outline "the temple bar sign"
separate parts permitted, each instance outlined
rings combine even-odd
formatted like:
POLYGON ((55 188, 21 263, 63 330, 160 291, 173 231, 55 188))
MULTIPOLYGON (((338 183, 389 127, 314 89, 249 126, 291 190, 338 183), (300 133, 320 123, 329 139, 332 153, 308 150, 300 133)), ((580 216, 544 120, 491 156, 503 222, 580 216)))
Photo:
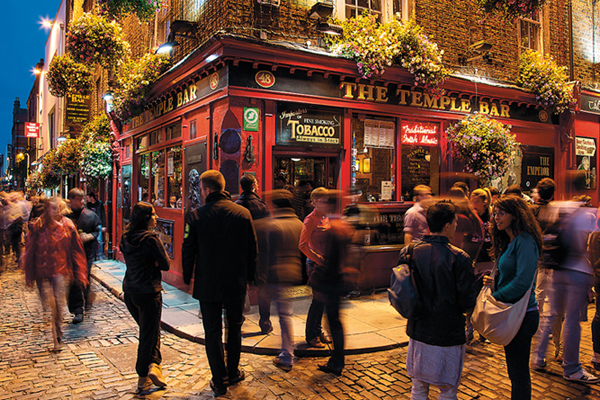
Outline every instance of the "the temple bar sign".
POLYGON ((67 94, 66 99, 66 118, 68 126, 82 126, 86 124, 89 119, 90 105, 90 95, 67 94))
POLYGON ((276 144, 291 145, 339 147, 341 143, 340 137, 342 114, 336 111, 313 107, 305 104, 299 104, 283 103, 278 106, 277 137, 276 144))

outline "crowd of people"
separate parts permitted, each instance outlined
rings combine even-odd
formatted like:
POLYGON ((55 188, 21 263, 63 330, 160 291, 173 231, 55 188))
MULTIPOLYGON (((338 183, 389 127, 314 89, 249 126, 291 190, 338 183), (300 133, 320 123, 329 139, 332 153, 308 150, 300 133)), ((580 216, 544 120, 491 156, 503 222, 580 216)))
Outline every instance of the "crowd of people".
MULTIPOLYGON (((420 291, 424 309, 415 317, 408 320, 407 331, 410 338, 407 359, 407 369, 413 380, 412 399, 427 399, 430 385, 438 385, 443 399, 456 399, 466 346, 488 341, 481 334, 476 340, 470 320, 470 312, 483 285, 490 286, 495 300, 514 305, 530 292, 524 318, 516 335, 508 345, 504 346, 512 399, 531 399, 531 369, 542 372, 547 366, 547 347, 551 337, 555 346, 554 359, 562 365, 565 380, 587 383, 600 382, 599 378, 582 367, 579 357, 581 334, 580 322, 587 317, 587 307, 592 296, 592 286, 600 286, 600 216, 597 209, 591 208, 588 196, 575 197, 572 201, 554 201, 555 183, 551 178, 541 179, 528 198, 517 185, 510 186, 501 196, 495 188, 479 188, 470 193, 468 185, 458 181, 449 191, 450 203, 433 199, 431 188, 421 185, 414 188, 415 204, 405 215, 405 244, 413 243, 413 262, 415 282, 420 291)), ((600 313, 597 309, 592 326, 594 353, 592 362, 595 369, 600 370, 600 313)), ((401 263, 406 261, 407 248, 401 252, 401 263)))
MULTIPOLYGON (((581 337, 580 321, 585 318, 592 287, 600 288, 600 219, 585 197, 568 202, 553 202, 555 186, 551 179, 542 179, 528 198, 515 186, 501 194, 493 188, 470 189, 464 182, 458 182, 449 190, 446 200, 435 199, 430 188, 421 184, 413 189, 415 203, 404 215, 404 247, 398 263, 411 262, 421 299, 420 310, 407 320, 408 345, 406 367, 413 384, 412 399, 428 399, 430 385, 438 385, 441 399, 456 399, 467 346, 488 342, 480 333, 478 338, 469 319, 482 286, 491 286, 494 299, 511 304, 527 297, 527 309, 516 336, 504 347, 512 399, 531 399, 531 370, 543 370, 547 364, 547 348, 551 337, 555 348, 554 359, 562 364, 565 380, 595 384, 600 379, 582 367, 578 356, 581 337)), ((359 258, 353 251, 365 243, 349 221, 365 209, 353 204, 340 214, 340 193, 323 187, 315 188, 307 181, 292 189, 283 185, 260 198, 256 176, 247 173, 240 180, 242 194, 234 201, 225 189, 225 179, 219 171, 209 170, 200 175, 200 194, 204 204, 186 214, 182 256, 183 279, 199 302, 205 334, 207 356, 212 376, 210 386, 216 397, 227 393, 227 387, 245 379, 245 372, 239 368, 244 308, 249 307, 248 290, 251 283, 258 287, 259 326, 263 335, 272 332, 271 303, 276 305, 281 333, 281 353, 272 362, 284 371, 291 371, 295 361, 290 287, 307 280, 313 295, 306 320, 305 339, 308 347, 321 348, 332 342, 331 358, 317 369, 340 376, 345 366, 344 332, 340 317, 340 298, 349 291, 359 258), (227 329, 227 341, 223 347, 223 315, 227 329), (324 314, 327 318, 328 333, 321 324, 324 314)), ((11 248, 25 271, 26 283, 37 285, 43 304, 51 309, 54 352, 62 348, 62 305, 67 302, 75 324, 82 322, 93 297, 89 291, 90 267, 99 254, 97 248, 103 225, 103 208, 93 193, 85 206, 83 190, 71 189, 67 201, 57 198, 34 198, 27 202, 18 193, 0 194, 0 252, 11 248), (25 233, 25 251, 21 257, 22 235, 25 233)), ((137 202, 119 243, 127 268, 123 283, 124 300, 140 331, 137 361, 138 393, 147 393, 155 385, 164 388, 167 384, 161 370, 160 327, 162 304, 161 272, 170 269, 170 261, 156 231, 156 213, 151 203, 137 202)), ((600 310, 596 312, 592 325, 594 368, 600 370, 600 310)))

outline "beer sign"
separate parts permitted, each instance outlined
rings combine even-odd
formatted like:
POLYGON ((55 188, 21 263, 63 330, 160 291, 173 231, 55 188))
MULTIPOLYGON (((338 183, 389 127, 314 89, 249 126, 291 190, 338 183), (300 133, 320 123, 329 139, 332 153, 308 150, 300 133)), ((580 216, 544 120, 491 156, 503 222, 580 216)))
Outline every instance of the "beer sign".
POLYGON ((439 124, 433 123, 403 121, 401 125, 401 143, 404 145, 436 146, 439 144, 439 132, 440 128, 439 124))

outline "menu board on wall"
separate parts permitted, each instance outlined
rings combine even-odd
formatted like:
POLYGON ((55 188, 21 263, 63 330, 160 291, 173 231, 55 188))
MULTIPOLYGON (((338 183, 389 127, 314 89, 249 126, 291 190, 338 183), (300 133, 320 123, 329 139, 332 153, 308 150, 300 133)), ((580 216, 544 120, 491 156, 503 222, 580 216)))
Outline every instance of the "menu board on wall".
POLYGON ((597 163, 596 148, 596 138, 580 137, 575 137, 575 148, 577 169, 575 176, 575 187, 580 190, 592 190, 596 189, 597 173, 596 167, 597 163))
POLYGON ((385 121, 366 119, 364 123, 364 145, 370 147, 374 147, 393 148, 395 141, 395 123, 391 121, 385 121))
POLYGON ((89 119, 90 105, 90 95, 67 94, 66 99, 66 124, 69 126, 82 126, 86 124, 89 119))
POLYGON ((409 197, 414 187, 418 185, 425 185, 430 186, 431 176, 431 156, 429 147, 417 146, 407 147, 409 146, 403 146, 402 151, 402 195, 405 196, 405 200, 411 200, 409 197))

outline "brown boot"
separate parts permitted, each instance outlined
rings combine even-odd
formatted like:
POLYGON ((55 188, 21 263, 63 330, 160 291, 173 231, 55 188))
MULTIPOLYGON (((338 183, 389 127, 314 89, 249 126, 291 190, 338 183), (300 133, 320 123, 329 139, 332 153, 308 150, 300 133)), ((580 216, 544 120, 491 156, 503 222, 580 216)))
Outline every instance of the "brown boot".
POLYGON ((167 384, 164 377, 162 373, 162 369, 160 365, 153 363, 151 363, 149 367, 148 377, 149 377, 154 384, 155 385, 161 387, 165 387, 168 385, 167 384))
POLYGON ((150 391, 152 387, 152 382, 148 376, 144 377, 139 377, 138 379, 138 383, 137 387, 136 394, 148 394, 150 391))

